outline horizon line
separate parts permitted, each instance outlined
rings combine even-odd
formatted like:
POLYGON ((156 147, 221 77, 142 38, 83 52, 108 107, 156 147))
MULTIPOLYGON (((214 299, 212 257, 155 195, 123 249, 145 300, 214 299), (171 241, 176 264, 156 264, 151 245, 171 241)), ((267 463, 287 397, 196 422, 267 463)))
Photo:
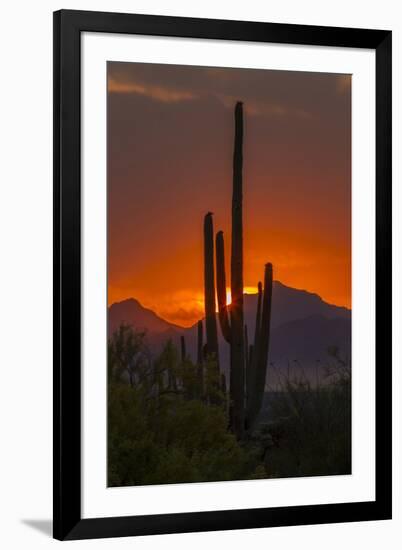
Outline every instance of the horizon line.
MULTIPOLYGON (((129 301, 134 301, 138 303, 143 309, 150 311, 159 318, 169 324, 180 329, 187 329, 194 326, 197 323, 199 319, 190 325, 188 326, 184 326, 176 322, 170 321, 160 314, 156 312, 153 308, 146 306, 137 298, 132 295, 117 301, 111 303, 106 306, 108 310, 113 306, 129 301)), ((351 313, 352 312, 352 308, 344 305, 340 305, 329 302, 325 300, 316 292, 310 291, 306 289, 294 287, 285 284, 280 281, 275 279, 273 282, 274 284, 278 284, 282 286, 298 292, 303 292, 311 295, 316 296, 324 303, 330 306, 346 310, 351 313)), ((244 291, 243 294, 245 296, 254 296, 258 294, 258 292, 248 292, 244 291)), ((206 317, 204 316, 200 319, 202 320, 206 317)), ((230 290, 230 286, 226 288, 230 290)), ((217 310, 215 314, 218 314, 217 310)))

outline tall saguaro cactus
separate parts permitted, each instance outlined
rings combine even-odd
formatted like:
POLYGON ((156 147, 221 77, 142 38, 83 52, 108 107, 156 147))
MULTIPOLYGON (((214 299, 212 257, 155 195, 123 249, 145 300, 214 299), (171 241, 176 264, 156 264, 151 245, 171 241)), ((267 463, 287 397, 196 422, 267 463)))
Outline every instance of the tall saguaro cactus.
POLYGON ((242 174, 243 162, 242 148, 243 144, 243 106, 242 102, 237 102, 235 108, 235 132, 233 162, 232 216, 231 276, 231 297, 232 301, 230 309, 231 337, 231 359, 230 386, 232 406, 232 426, 235 433, 241 438, 244 425, 244 323, 243 300, 243 182, 242 174))
POLYGON ((242 175, 243 159, 242 155, 243 135, 243 103, 237 102, 235 109, 235 134, 233 164, 231 278, 231 292, 232 302, 230 306, 227 305, 224 243, 223 231, 219 231, 216 236, 217 295, 220 327, 224 338, 230 345, 230 421, 231 427, 237 438, 241 439, 246 431, 252 431, 261 408, 264 392, 269 345, 272 290, 272 264, 265 265, 264 290, 258 282, 258 298, 254 344, 249 346, 247 328, 244 324, 243 285, 243 202, 242 175))
POLYGON ((214 238, 212 214, 210 211, 204 218, 204 294, 205 312, 206 334, 206 353, 210 355, 214 355, 218 363, 219 362, 218 343, 216 316, 215 308, 216 304, 215 295, 214 251, 214 238))

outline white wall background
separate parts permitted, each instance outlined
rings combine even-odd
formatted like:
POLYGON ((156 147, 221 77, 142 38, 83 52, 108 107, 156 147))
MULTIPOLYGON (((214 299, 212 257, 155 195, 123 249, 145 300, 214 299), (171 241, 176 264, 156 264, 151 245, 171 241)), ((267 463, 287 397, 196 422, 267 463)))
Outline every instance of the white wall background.
POLYGON ((135 544, 136 548, 193 549, 222 546, 237 548, 301 548, 330 550, 357 545, 362 549, 400 548, 402 536, 402 489, 400 467, 402 463, 402 410, 400 396, 402 392, 401 300, 402 220, 399 209, 402 205, 400 152, 402 148, 401 134, 402 62, 402 18, 398 0, 338 0, 331 2, 316 0, 284 0, 270 4, 253 0, 247 2, 206 0, 190 3, 183 0, 129 0, 67 1, 43 0, 36 2, 9 0, 1 9, 0 57, 0 191, 0 336, 0 546, 7 549, 45 549, 58 543, 50 538, 52 501, 51 475, 52 471, 52 115, 52 11, 62 8, 238 19, 278 22, 393 29, 394 52, 394 366, 394 520, 384 522, 239 531, 76 542, 74 546, 82 548, 126 548, 135 544))

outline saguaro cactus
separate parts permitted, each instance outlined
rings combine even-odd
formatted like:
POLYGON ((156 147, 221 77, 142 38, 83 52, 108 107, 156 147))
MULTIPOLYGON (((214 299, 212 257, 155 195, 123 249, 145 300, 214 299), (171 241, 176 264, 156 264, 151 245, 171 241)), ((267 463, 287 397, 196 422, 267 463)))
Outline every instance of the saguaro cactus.
POLYGON ((248 333, 244 323, 243 296, 243 226, 242 203, 242 178, 243 110, 242 103, 238 102, 235 108, 235 134, 233 164, 232 223, 231 272, 231 290, 232 302, 229 309, 226 299, 226 284, 224 242, 223 232, 219 231, 216 236, 217 295, 218 300, 219 320, 223 336, 230 345, 230 425, 237 438, 242 439, 245 429, 251 430, 260 411, 265 385, 265 378, 269 344, 272 289, 272 264, 267 264, 265 268, 264 291, 258 282, 258 297, 254 345, 248 346, 248 333))
POLYGON ((208 212, 204 219, 204 294, 205 312, 206 334, 206 351, 207 355, 214 355, 218 363, 219 361, 217 329, 215 306, 216 306, 215 295, 214 253, 214 245, 213 226, 212 213, 208 212))
POLYGON ((217 295, 220 326, 225 339, 230 345, 230 422, 232 429, 238 438, 242 437, 244 426, 244 408, 245 404, 244 389, 245 374, 244 333, 243 288, 243 246, 242 177, 243 109, 242 102, 237 102, 235 109, 235 133, 233 163, 232 219, 231 279, 231 290, 232 302, 230 308, 230 321, 226 298, 226 285, 224 243, 223 231, 219 231, 216 236, 217 295))

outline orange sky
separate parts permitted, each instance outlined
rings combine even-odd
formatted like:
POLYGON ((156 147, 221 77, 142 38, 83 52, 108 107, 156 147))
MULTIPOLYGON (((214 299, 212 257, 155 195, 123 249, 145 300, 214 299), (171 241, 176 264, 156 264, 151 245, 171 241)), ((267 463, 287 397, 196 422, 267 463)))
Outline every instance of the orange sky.
POLYGON ((185 326, 191 325, 203 315, 203 216, 208 211, 214 212, 214 230, 224 229, 227 269, 229 273, 232 150, 233 146, 233 108, 236 100, 243 100, 245 109, 244 158, 244 278, 246 291, 252 292, 262 278, 264 263, 273 262, 274 278, 287 285, 318 293, 323 299, 333 304, 351 306, 351 285, 350 76, 340 75, 235 69, 220 69, 121 63, 108 63, 108 303, 133 297, 169 321, 185 326))

